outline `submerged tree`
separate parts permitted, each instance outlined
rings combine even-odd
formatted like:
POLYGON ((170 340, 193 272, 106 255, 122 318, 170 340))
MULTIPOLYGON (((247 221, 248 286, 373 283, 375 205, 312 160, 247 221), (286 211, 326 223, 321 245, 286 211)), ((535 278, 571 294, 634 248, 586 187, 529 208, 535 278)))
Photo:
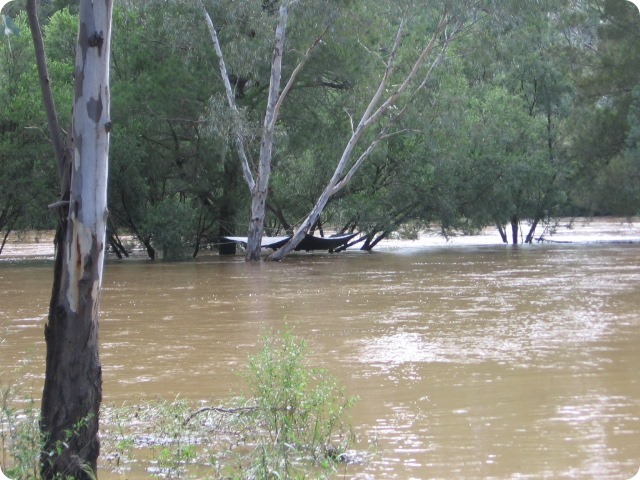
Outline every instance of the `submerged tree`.
POLYGON ((98 417, 102 394, 102 378, 98 347, 98 321, 104 258, 107 211, 107 181, 110 122, 109 60, 110 56, 112 0, 80 0, 75 70, 75 91, 71 137, 65 141, 58 119, 51 89, 35 0, 28 0, 27 8, 51 139, 57 161, 61 187, 59 201, 50 206, 59 212, 59 223, 55 238, 56 254, 54 268, 54 280, 45 336, 47 350, 45 382, 42 403, 41 431, 45 440, 41 461, 41 474, 44 479, 65 478, 94 479, 100 446, 98 434, 98 417))
POLYGON ((230 74, 227 70, 225 60, 215 27, 207 10, 202 4, 203 13, 206 19, 219 63, 220 74, 224 84, 227 101, 232 112, 237 148, 245 181, 251 193, 251 206, 246 258, 248 260, 260 260, 261 247, 272 163, 275 131, 283 101, 291 89, 298 75, 322 39, 327 28, 312 42, 292 72, 283 89, 280 89, 282 77, 282 63, 287 32, 289 9, 299 0, 288 0, 282 2, 278 10, 278 18, 276 26, 267 101, 260 140, 259 157, 257 163, 257 172, 253 172, 241 117, 236 101, 238 88, 242 88, 238 78, 230 74))
MULTIPOLYGON (((382 141, 398 133, 393 130, 393 123, 404 114, 406 104, 399 104, 401 99, 424 87, 430 73, 441 58, 447 45, 462 24, 458 15, 463 9, 454 13, 449 5, 443 5, 435 20, 433 31, 424 44, 420 45, 420 34, 410 47, 401 52, 401 44, 407 34, 406 27, 409 9, 405 9, 405 19, 396 31, 394 44, 387 49, 385 40, 376 39, 383 54, 374 52, 357 38, 358 48, 364 47, 363 52, 370 56, 376 55, 384 64, 382 79, 370 94, 369 104, 357 125, 351 120, 352 131, 328 184, 308 216, 296 230, 295 235, 285 247, 278 250, 270 259, 277 260, 295 248, 307 232, 316 225, 329 199, 344 188, 365 161, 382 141), (413 61, 402 58, 412 49, 418 51, 413 61), (378 134, 369 134, 376 124, 379 128, 378 134), (365 147, 360 151, 356 149, 365 142, 365 147)), ((260 152, 254 173, 242 118, 242 112, 237 108, 238 83, 227 69, 216 29, 207 12, 203 7, 219 61, 221 77, 225 85, 226 96, 234 122, 234 133, 245 180, 251 192, 252 203, 247 254, 247 259, 256 260, 260 258, 260 242, 264 227, 276 125, 283 101, 292 88, 297 77, 317 47, 323 43, 328 27, 318 32, 293 69, 285 86, 280 90, 284 46, 287 35, 288 9, 298 2, 289 1, 279 4, 269 82, 268 97, 260 139, 260 152)), ((402 12, 395 7, 385 3, 375 9, 386 11, 379 18, 387 18, 390 9, 397 14, 402 12)))
POLYGON ((316 225, 329 200, 344 189, 367 160, 383 141, 402 132, 402 130, 394 130, 399 119, 404 115, 410 104, 408 97, 425 88, 432 72, 442 59, 450 42, 461 29, 463 22, 460 12, 453 12, 449 5, 443 5, 436 17, 432 31, 425 45, 412 45, 418 52, 412 60, 403 60, 410 66, 402 65, 403 54, 410 56, 401 50, 410 13, 409 9, 405 9, 387 58, 380 57, 384 66, 380 81, 374 93, 356 125, 351 117, 351 134, 336 164, 333 174, 310 212, 297 228, 292 238, 283 246, 268 256, 270 260, 279 260, 295 249, 312 227, 316 225), (375 128, 379 130, 371 137, 367 138, 366 134, 375 128))

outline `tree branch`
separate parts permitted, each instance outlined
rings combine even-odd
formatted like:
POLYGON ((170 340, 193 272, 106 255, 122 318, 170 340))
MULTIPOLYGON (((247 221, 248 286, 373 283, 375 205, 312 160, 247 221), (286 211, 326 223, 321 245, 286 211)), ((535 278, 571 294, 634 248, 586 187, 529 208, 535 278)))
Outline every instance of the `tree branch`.
POLYGON ((255 184, 254 176, 251 171, 250 163, 246 148, 245 140, 242 131, 241 118, 230 82, 224 58, 216 31, 212 21, 203 3, 199 2, 210 33, 216 55, 218 59, 220 72, 225 89, 227 99, 229 106, 233 113, 234 125, 237 147, 241 161, 244 179, 250 190, 254 190, 255 184))
POLYGON ((320 43, 328 30, 329 26, 327 25, 320 35, 313 42, 306 51, 303 57, 293 71, 285 86, 280 94, 275 107, 275 114, 274 119, 277 119, 280 108, 285 98, 291 89, 298 75, 309 59, 313 51, 320 43))
MULTIPOLYGON (((380 119, 407 91, 426 60, 438 43, 438 39, 448 22, 449 16, 448 12, 444 11, 428 43, 414 62, 411 69, 395 92, 386 98, 382 104, 379 103, 387 87, 388 82, 395 69, 395 61, 399 51, 407 14, 406 10, 397 32, 390 57, 379 85, 343 151, 334 171, 333 175, 312 209, 290 240, 283 246, 271 254, 268 259, 277 261, 281 259, 296 247, 308 231, 317 221, 330 198, 345 186, 364 162, 371 154, 383 139, 388 138, 387 126, 383 127, 381 131, 360 156, 349 170, 346 176, 342 177, 344 171, 351 158, 354 150, 367 128, 380 119)), ((443 54, 444 49, 434 61, 420 85, 424 86, 427 78, 443 54)), ((397 115, 395 121, 406 111, 406 104, 397 115)))
POLYGON ((354 163, 344 177, 336 184, 330 195, 334 195, 344 188, 350 181, 362 164, 375 150, 379 144, 389 138, 406 132, 406 129, 404 129, 390 133, 386 133, 387 127, 384 127, 378 135, 370 144, 367 148, 354 163))
POLYGON ((46 115, 50 137, 57 163, 62 192, 62 196, 65 195, 64 191, 68 185, 68 175, 66 167, 68 159, 68 153, 63 140, 61 132, 63 131, 60 126, 50 83, 41 29, 37 13, 36 0, 28 0, 26 6, 29 24, 35 50, 35 55, 44 107, 46 115))

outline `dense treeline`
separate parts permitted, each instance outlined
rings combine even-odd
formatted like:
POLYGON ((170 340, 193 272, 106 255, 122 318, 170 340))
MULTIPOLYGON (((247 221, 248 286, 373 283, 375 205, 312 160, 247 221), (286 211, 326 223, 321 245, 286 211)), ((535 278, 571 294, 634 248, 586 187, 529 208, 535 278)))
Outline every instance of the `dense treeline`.
MULTIPOLYGON (((418 5, 413 2, 302 0, 291 5, 282 63, 283 78, 288 78, 314 40, 320 39, 284 100, 274 132, 272 168, 266 204, 265 232, 275 234, 293 230, 312 208, 325 187, 360 115, 378 87, 384 64, 388 66, 400 18, 407 19, 396 58, 398 75, 407 75, 409 59, 431 35, 444 8, 459 19, 438 33, 439 42, 449 41, 445 52, 422 83, 379 121, 387 134, 345 187, 330 198, 314 228, 363 232, 364 249, 395 231, 437 222, 447 231, 495 225, 505 241, 532 241, 539 224, 561 215, 632 215, 640 213, 640 14, 627 0, 488 1, 471 4, 462 0, 418 5)), ((120 241, 122 234, 133 235, 153 259, 161 249, 165 258, 181 258, 218 245, 221 234, 247 234, 251 192, 246 187, 234 133, 240 121, 250 161, 257 161, 268 94, 278 1, 204 2, 215 22, 240 119, 230 110, 211 38, 200 5, 189 1, 119 0, 114 9, 111 82, 113 123, 109 186, 109 243, 117 255, 126 255, 131 247, 120 241)), ((3 34, 0 46, 0 242, 12 230, 54 227, 54 213, 45 207, 57 200, 56 168, 49 143, 23 1, 16 0, 2 10, 21 34, 3 34)), ((58 105, 71 105, 77 19, 73 1, 54 1, 41 4, 41 17, 52 84, 58 105)), ((63 125, 69 124, 71 111, 59 111, 63 125)))

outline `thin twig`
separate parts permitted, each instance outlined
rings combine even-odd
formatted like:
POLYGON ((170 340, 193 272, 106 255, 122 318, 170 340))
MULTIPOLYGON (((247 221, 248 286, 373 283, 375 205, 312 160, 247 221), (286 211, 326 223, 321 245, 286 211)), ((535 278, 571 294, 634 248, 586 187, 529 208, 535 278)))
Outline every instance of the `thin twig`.
POLYGON ((254 406, 255 407, 240 407, 234 408, 212 407, 204 407, 192 413, 184 420, 183 425, 187 425, 191 420, 202 413, 212 411, 216 413, 233 415, 237 415, 255 412, 259 408, 254 406))

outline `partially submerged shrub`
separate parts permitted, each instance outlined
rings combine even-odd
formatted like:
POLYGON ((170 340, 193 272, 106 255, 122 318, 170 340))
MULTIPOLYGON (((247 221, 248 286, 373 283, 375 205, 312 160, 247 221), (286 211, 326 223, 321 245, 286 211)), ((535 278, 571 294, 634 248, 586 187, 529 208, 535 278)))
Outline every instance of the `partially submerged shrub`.
POLYGON ((252 414, 256 423, 255 442, 251 457, 250 476, 256 478, 306 478, 310 468, 317 467, 319 473, 333 473, 336 462, 341 460, 351 438, 349 425, 345 423, 348 410, 355 400, 347 398, 335 379, 324 369, 311 368, 308 364, 308 350, 306 342, 288 333, 281 336, 273 335, 264 337, 262 349, 255 355, 250 357, 246 378, 257 408, 252 414))
MULTIPOLYGON (((265 336, 260 351, 250 358, 245 374, 250 394, 248 399, 230 399, 231 407, 213 407, 196 405, 183 399, 171 401, 155 400, 117 407, 104 405, 101 412, 102 426, 102 467, 120 472, 143 470, 141 475, 165 478, 264 479, 326 478, 335 473, 339 463, 345 460, 345 453, 352 436, 347 416, 354 399, 347 398, 335 379, 325 370, 309 367, 307 343, 289 333, 265 336), (139 452, 141 461, 134 459, 139 452)), ((38 426, 39 412, 35 400, 25 400, 17 388, 0 386, 0 465, 7 476, 15 480, 39 478, 40 462, 48 456, 41 451, 43 443, 38 426)), ((70 439, 85 423, 81 421, 65 435, 70 439)), ((60 449, 66 448, 64 440, 55 446, 60 449)))

